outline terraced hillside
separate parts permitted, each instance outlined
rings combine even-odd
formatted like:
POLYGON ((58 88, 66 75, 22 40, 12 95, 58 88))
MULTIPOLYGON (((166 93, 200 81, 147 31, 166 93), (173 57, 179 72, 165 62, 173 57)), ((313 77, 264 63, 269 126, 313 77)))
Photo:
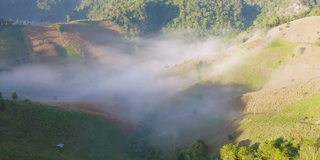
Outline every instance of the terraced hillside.
POLYGON ((122 32, 120 27, 110 22, 97 22, 75 21, 70 24, 62 24, 40 25, 14 26, 0 26, 0 54, 2 63, 0 67, 4 68, 7 66, 15 66, 21 64, 35 62, 54 62, 63 59, 71 59, 89 58, 98 59, 102 61, 110 61, 110 59, 116 57, 113 53, 105 51, 101 46, 107 47, 111 47, 115 45, 124 45, 125 41, 123 38, 122 32))

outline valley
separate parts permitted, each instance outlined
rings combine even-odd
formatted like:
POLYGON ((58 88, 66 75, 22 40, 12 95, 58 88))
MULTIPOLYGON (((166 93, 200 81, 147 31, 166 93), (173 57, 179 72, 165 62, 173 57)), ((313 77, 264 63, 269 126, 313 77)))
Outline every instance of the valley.
MULTIPOLYGON (((96 19, 77 20, 65 22, 0 25, 0 89, 5 110, 0 111, 0 149, 0 159, 26 160, 31 159, 131 159, 154 160, 167 159, 178 160, 177 156, 191 156, 193 145, 207 148, 206 157, 230 160, 234 149, 248 148, 247 159, 259 158, 271 159, 269 153, 279 153, 281 159, 319 159, 320 151, 318 146, 320 126, 320 28, 320 16, 309 16, 295 17, 282 24, 274 23, 268 28, 249 28, 237 31, 236 37, 230 32, 230 38, 214 34, 206 36, 175 30, 170 32, 170 27, 184 28, 184 17, 181 13, 174 23, 163 27, 164 33, 156 32, 148 35, 136 36, 153 29, 142 27, 135 23, 131 23, 132 19, 115 21, 96 19), (264 147, 279 140, 294 151, 287 153, 276 147, 266 151, 264 147), (62 142, 67 146, 61 150, 54 146, 62 142), (13 92, 18 94, 18 99, 12 97, 13 92), (251 149, 257 144, 257 148, 251 149)), ((83 4, 83 8, 96 6, 92 3, 83 4)), ((91 17, 100 17, 92 10, 91 17)), ((263 14, 268 15, 268 10, 260 10, 263 14)), ((169 3, 181 5, 178 0, 169 3)), ((235 27, 237 23, 232 21, 230 27, 235 27)), ((212 25, 210 29, 215 30, 216 26, 212 25)), ((132 12, 137 13, 134 5, 132 12)), ((257 22, 255 27, 263 24, 257 22)), ((196 157, 187 160, 198 160, 196 157)), ((298 9, 306 9, 307 5, 298 9)))

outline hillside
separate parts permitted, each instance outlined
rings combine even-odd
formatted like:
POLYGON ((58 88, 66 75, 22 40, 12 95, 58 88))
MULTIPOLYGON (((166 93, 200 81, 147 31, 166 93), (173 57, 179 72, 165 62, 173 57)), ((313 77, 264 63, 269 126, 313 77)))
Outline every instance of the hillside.
POLYGON ((238 96, 242 100, 243 117, 234 123, 239 126, 234 133, 230 132, 239 136, 236 140, 237 144, 248 139, 253 143, 258 142, 262 142, 283 136, 289 138, 293 138, 302 143, 300 140, 311 138, 317 138, 317 133, 319 129, 318 121, 320 116, 319 112, 317 112, 320 89, 319 90, 320 83, 319 79, 320 75, 319 60, 320 47, 318 45, 319 40, 317 23, 320 22, 320 17, 307 17, 276 27, 261 35, 253 37, 238 46, 220 51, 220 54, 209 54, 203 57, 198 57, 172 67, 169 71, 169 75, 179 75, 185 77, 192 77, 197 80, 201 75, 200 82, 217 83, 226 86, 237 84, 247 86, 246 93, 238 96), (305 31, 304 25, 309 28, 305 31))
POLYGON ((77 21, 68 24, 31 25, 23 26, 1 26, 0 29, 1 48, 0 49, 1 63, 0 68, 5 68, 9 66, 15 66, 21 64, 36 62, 54 62, 65 59, 74 60, 82 58, 95 59, 106 62, 110 62, 112 58, 118 57, 111 52, 105 52, 103 47, 115 47, 122 48, 124 53, 130 46, 124 45, 127 43, 124 37, 123 32, 120 27, 110 22, 100 21, 95 22, 77 21))
POLYGON ((120 159, 124 160, 133 158, 126 151, 126 147, 128 143, 126 140, 126 135, 112 123, 102 119, 88 114, 66 109, 59 109, 27 101, 6 101, 6 109, 4 112, 0 112, 0 149, 1 147, 0 155, 1 159, 6 160, 13 159, 17 160, 52 159, 87 159, 97 160, 102 159, 120 159), (66 146, 62 149, 59 149, 55 146, 60 143, 62 143, 66 146))

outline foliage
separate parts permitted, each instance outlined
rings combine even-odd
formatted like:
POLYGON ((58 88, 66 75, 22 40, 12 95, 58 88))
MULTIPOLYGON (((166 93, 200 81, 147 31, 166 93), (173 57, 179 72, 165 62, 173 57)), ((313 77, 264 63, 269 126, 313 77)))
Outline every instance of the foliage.
POLYGON ((186 149, 179 147, 176 148, 173 156, 173 160, 208 160, 209 158, 209 149, 207 145, 206 145, 204 141, 198 140, 194 142, 186 149))
POLYGON ((314 8, 310 11, 309 16, 320 16, 320 7, 316 7, 314 8))
POLYGON ((164 157, 161 151, 158 149, 150 145, 149 139, 150 131, 145 125, 141 124, 134 132, 130 134, 129 139, 129 152, 135 157, 137 157, 142 160, 162 160, 165 158, 164 157))
POLYGON ((295 146, 291 141, 286 140, 283 138, 279 138, 271 141, 265 142, 265 144, 260 145, 256 148, 255 144, 249 147, 244 146, 240 147, 239 147, 232 144, 228 144, 222 147, 220 151, 220 155, 222 160, 250 160, 254 159, 273 160, 289 160, 297 158, 299 154, 299 148, 296 144, 295 146))
POLYGON ((1 112, 5 111, 5 101, 3 97, 1 91, 0 93, 0 111, 3 111, 1 112))
POLYGON ((262 144, 260 148, 259 146, 259 157, 261 157, 263 159, 271 159, 288 160, 296 158, 299 155, 298 150, 299 152, 299 148, 296 146, 290 141, 286 140, 283 138, 279 138, 277 139, 272 141, 266 142, 263 146, 262 144))
POLYGON ((56 24, 55 27, 56 31, 61 32, 63 32, 62 27, 62 25, 60 24, 56 24))
POLYGON ((194 160, 207 160, 209 157, 209 151, 208 147, 203 141, 199 140, 194 142, 189 146, 188 151, 187 149, 189 159, 194 160))
POLYGON ((221 148, 220 153, 221 159, 224 160, 236 160, 237 158, 237 151, 238 153, 237 149, 238 150, 236 146, 232 144, 229 144, 225 145, 221 148))
POLYGON ((40 9, 48 11, 52 9, 51 8, 57 4, 58 0, 37 0, 37 7, 40 9))
MULTIPOLYGON (((191 30, 201 34, 207 34, 208 32, 214 34, 230 34, 245 30, 250 26, 257 27, 272 27, 302 17, 309 15, 318 15, 318 10, 319 1, 313 0, 275 0, 271 1, 267 0, 228 0, 224 1, 216 0, 80 0, 38 0, 34 2, 27 2, 24 0, 18 0, 13 7, 18 6, 17 11, 24 10, 23 6, 32 7, 32 17, 39 17, 40 21, 65 21, 68 14, 70 18, 75 19, 83 18, 87 17, 91 20, 109 20, 123 27, 130 35, 137 35, 143 33, 158 32, 164 30, 191 30), (293 9, 292 4, 298 5, 298 10, 293 9)), ((2 2, 10 4, 9 0, 3 0, 6 2, 2 2)))
POLYGON ((200 32, 204 32, 208 31, 210 32, 233 29, 244 29, 250 23, 244 15, 244 11, 246 8, 246 3, 243 1, 234 0, 224 1, 202 1, 192 0, 188 1, 180 0, 132 0, 128 1, 122 0, 84 0, 78 10, 89 8, 89 18, 94 19, 104 19, 112 21, 124 27, 124 29, 133 34, 137 34, 141 32, 158 31, 163 28, 176 29, 191 29, 200 32))
POLYGON ((17 100, 18 98, 18 96, 16 92, 15 91, 11 93, 11 97, 13 100, 17 100))

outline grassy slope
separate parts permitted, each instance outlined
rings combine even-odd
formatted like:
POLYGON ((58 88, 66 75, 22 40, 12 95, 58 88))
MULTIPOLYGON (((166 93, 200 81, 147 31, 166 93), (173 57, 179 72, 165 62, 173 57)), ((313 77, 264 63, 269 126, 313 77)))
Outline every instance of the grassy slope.
POLYGON ((262 142, 269 139, 273 139, 282 136, 290 138, 294 138, 298 141, 302 139, 315 138, 319 138, 320 129, 320 125, 318 124, 320 121, 320 93, 315 95, 314 95, 287 107, 283 110, 279 112, 274 112, 270 114, 255 114, 245 115, 243 120, 238 130, 242 133, 238 139, 238 141, 249 139, 255 142, 262 142), (306 120, 302 121, 303 118, 306 118, 306 120))
POLYGON ((273 71, 276 71, 280 66, 286 62, 287 58, 294 54, 294 50, 298 44, 296 43, 288 42, 280 40, 273 40, 268 47, 260 50, 255 55, 250 57, 228 74, 224 75, 220 77, 222 82, 227 83, 243 84, 248 85, 254 88, 259 88, 265 84, 269 79, 272 75, 273 71))
POLYGON ((82 160, 96 160, 115 159, 120 160, 131 159, 125 151, 124 147, 126 143, 125 136, 121 131, 112 124, 102 119, 83 113, 67 110, 53 108, 29 102, 19 102, 15 103, 11 102, 7 102, 7 108, 5 112, 0 114, 0 160, 32 160, 36 159, 49 160, 75 160, 73 159, 82 160), (64 143, 66 147, 62 150, 59 150, 54 146, 59 143, 64 143))

